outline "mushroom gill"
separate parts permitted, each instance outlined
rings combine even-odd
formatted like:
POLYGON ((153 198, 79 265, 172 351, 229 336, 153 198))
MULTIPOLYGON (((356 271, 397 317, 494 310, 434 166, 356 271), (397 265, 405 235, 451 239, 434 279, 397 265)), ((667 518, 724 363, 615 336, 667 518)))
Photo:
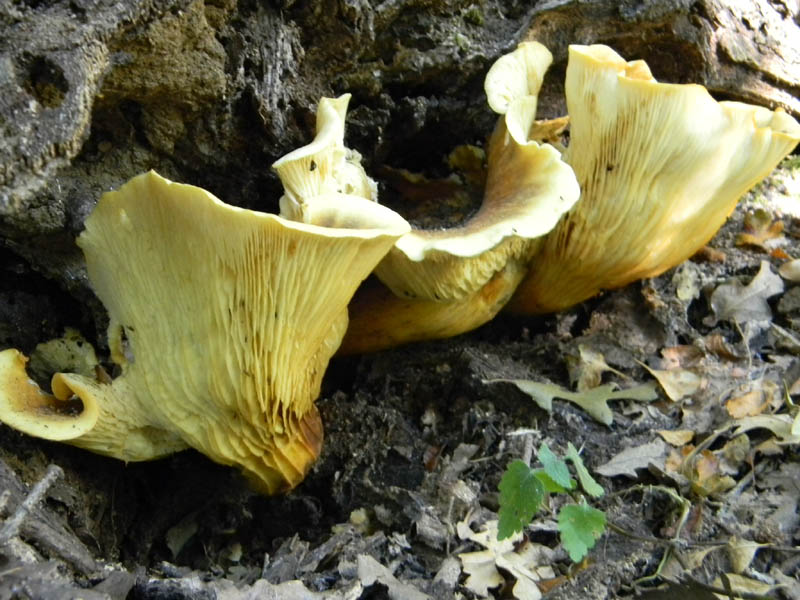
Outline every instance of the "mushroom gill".
POLYGON ((322 376, 347 327, 347 305, 356 288, 409 225, 399 215, 366 199, 327 194, 316 198, 304 224, 227 205, 201 188, 173 183, 151 172, 133 178, 117 191, 103 194, 77 241, 85 254, 91 285, 110 313, 109 346, 122 374, 108 384, 79 374, 57 373, 52 379, 52 396, 43 392, 25 375, 25 358, 13 348, 0 353, 0 420, 30 435, 61 441, 125 460, 148 460, 191 446, 219 463, 238 466, 257 488, 271 494, 299 484, 320 452, 323 428, 314 401, 319 393, 322 376))

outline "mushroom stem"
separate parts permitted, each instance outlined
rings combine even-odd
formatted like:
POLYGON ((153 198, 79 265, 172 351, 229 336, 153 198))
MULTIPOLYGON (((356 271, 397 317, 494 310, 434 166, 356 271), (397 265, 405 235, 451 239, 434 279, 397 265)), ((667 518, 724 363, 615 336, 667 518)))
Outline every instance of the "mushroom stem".
POLYGON ((339 349, 338 355, 360 354, 378 351, 417 341, 452 337, 474 329, 492 320, 508 301, 527 270, 520 261, 511 260, 482 287, 456 302, 448 303, 429 300, 402 298, 396 295, 375 278, 368 279, 356 293, 349 307, 350 315, 350 325, 339 349))

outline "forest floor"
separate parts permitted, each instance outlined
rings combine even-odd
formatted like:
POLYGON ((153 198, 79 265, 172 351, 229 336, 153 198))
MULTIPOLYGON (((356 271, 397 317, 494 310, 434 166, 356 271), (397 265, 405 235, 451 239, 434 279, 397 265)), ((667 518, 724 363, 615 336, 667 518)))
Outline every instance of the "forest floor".
POLYGON ((330 365, 318 403, 325 426, 324 452, 306 480, 288 496, 257 496, 236 473, 190 451, 156 462, 127 465, 63 445, 42 442, 0 427, 0 518, 0 598, 167 598, 394 599, 503 597, 576 599, 631 598, 800 598, 798 535, 800 488, 800 425, 792 400, 800 394, 800 284, 778 274, 779 266, 800 255, 800 161, 794 156, 746 198, 704 252, 660 277, 628 286, 554 316, 525 318, 503 315, 476 331, 454 339, 418 344, 362 357, 336 358, 330 365), (556 514, 564 500, 554 495, 517 540, 498 545, 491 532, 499 507, 498 485, 506 468, 531 443, 564 454, 571 442, 606 493, 589 503, 606 514, 607 528, 584 560, 573 564, 560 541, 556 514), (602 424, 577 405, 557 397, 548 411, 512 383, 486 381, 499 379, 532 381, 560 385, 564 392, 601 383, 624 389, 651 382, 657 400, 610 400, 612 424, 602 424), (32 486, 41 480, 42 503, 26 512, 18 508, 32 486))

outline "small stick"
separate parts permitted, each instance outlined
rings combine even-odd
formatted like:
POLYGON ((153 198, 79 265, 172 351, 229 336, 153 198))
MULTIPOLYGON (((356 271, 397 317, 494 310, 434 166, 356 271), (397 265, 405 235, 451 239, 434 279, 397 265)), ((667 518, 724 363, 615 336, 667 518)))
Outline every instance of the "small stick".
POLYGON ((25 518, 35 507, 42 499, 49 488, 59 477, 63 475, 63 471, 58 465, 49 465, 45 474, 33 487, 29 493, 16 509, 13 515, 6 520, 0 528, 0 545, 4 545, 13 537, 17 536, 20 528, 25 518))

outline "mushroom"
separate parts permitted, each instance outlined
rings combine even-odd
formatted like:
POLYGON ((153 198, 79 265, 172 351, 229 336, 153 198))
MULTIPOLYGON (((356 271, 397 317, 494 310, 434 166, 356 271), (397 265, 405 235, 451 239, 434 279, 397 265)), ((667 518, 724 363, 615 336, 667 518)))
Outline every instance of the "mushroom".
POLYGON ((157 458, 189 446, 220 463, 238 466, 257 488, 269 494, 289 489, 301 481, 321 450, 322 424, 314 404, 328 362, 347 328, 347 304, 355 290, 398 237, 410 229, 405 220, 392 211, 366 199, 338 194, 322 194, 305 207, 305 223, 226 205, 204 189, 168 181, 151 171, 102 196, 77 241, 85 255, 91 284, 109 312, 108 343, 122 374, 109 384, 84 375, 57 373, 52 380, 52 395, 43 392, 25 373, 26 358, 14 348, 0 352, 0 419, 20 431, 46 439, 57 440, 128 461, 157 458))
POLYGON ((344 146, 345 115, 351 95, 345 94, 337 98, 322 98, 318 105, 316 119, 316 135, 312 142, 287 154, 272 165, 282 181, 285 191, 280 201, 281 215, 292 220, 307 222, 308 202, 327 193, 339 193, 377 200, 377 185, 366 173, 360 163, 361 157, 359 153, 344 146))
POLYGON ((582 190, 580 201, 543 240, 529 272, 507 308, 521 313, 542 313, 562 310, 608 289, 620 287, 638 279, 653 277, 689 258, 715 234, 745 192, 767 175, 800 141, 800 125, 781 109, 770 110, 737 102, 716 102, 702 86, 658 83, 643 60, 627 62, 607 45, 570 46, 566 80, 566 100, 571 124, 570 142, 562 157, 574 169, 582 190))
POLYGON ((578 199, 580 191, 574 174, 555 147, 530 138, 529 133, 535 126, 536 98, 543 74, 551 60, 550 54, 541 44, 528 43, 498 62, 487 74, 485 88, 491 106, 502 114, 489 141, 487 175, 482 204, 477 213, 461 226, 440 230, 414 230, 399 239, 375 270, 377 277, 397 298, 386 293, 372 290, 358 293, 351 310, 351 327, 343 343, 342 352, 376 350, 407 342, 451 336, 473 329, 493 318, 508 300, 523 276, 539 238, 551 230, 562 216, 578 199))

